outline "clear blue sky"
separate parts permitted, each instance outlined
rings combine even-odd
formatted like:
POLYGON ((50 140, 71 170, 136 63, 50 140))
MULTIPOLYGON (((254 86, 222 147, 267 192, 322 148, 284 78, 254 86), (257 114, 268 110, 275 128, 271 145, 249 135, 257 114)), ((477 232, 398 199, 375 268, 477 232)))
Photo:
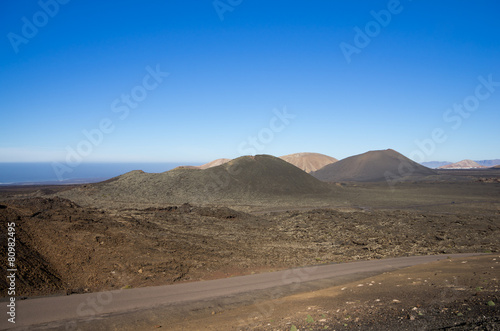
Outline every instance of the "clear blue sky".
POLYGON ((52 0, 32 1, 4 0, 0 13, 0 110, 0 162, 18 162, 65 161, 72 150, 82 162, 203 162, 222 157, 234 158, 248 152, 281 155, 307 151, 327 154, 339 159, 370 150, 392 148, 408 156, 424 155, 416 161, 500 158, 500 5, 498 1, 408 1, 329 1, 325 0, 291 1, 229 0, 96 1, 52 0), (447 137, 429 144, 434 129, 447 137), (453 110, 453 106, 465 103, 470 111, 453 110), (493 81, 480 87, 478 77, 493 81), (284 121, 275 114, 288 114, 284 121), (380 14, 378 23, 371 11, 380 14), (428 143, 419 147, 415 140, 428 143), (154 79, 152 71, 161 71, 154 79), (83 130, 93 133, 89 138, 83 130))

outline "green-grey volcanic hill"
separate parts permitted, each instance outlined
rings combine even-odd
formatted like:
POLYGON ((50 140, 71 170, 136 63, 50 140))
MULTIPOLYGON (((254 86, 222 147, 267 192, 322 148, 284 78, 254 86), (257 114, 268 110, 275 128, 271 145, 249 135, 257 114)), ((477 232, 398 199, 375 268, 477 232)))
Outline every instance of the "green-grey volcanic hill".
POLYGON ((341 182, 345 181, 368 182, 376 182, 388 180, 414 180, 433 175, 438 175, 435 171, 419 164, 391 149, 384 150, 370 151, 365 153, 349 157, 328 165, 317 171, 311 173, 314 177, 326 182, 341 182))
POLYGON ((257 201, 268 198, 285 198, 289 197, 298 198, 309 195, 323 194, 331 191, 328 184, 324 183, 285 161, 270 155, 259 155, 255 156, 244 156, 230 161, 219 166, 203 169, 178 168, 162 173, 147 173, 136 170, 100 183, 86 185, 66 192, 61 192, 60 196, 68 198, 78 203, 89 204, 93 202, 106 201, 140 203, 204 203, 257 201))

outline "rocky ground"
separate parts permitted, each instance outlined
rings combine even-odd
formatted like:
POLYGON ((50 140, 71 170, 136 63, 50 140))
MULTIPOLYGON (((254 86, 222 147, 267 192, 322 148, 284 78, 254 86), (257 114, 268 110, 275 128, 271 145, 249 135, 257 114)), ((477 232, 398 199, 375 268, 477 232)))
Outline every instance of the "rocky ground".
MULTIPOLYGON (((58 198, 33 197, 2 201, 0 212, 2 222, 16 222, 19 279, 18 290, 23 295, 40 295, 58 293, 77 293, 127 287, 148 286, 273 270, 305 265, 400 256, 473 252, 498 252, 500 248, 500 226, 497 215, 456 214, 443 214, 405 210, 349 210, 319 209, 262 213, 255 215, 223 207, 196 207, 188 204, 140 209, 105 210, 79 206, 69 200, 58 198)), ((6 259, 6 240, 2 239, 1 259, 6 259)), ((4 296, 7 282, 1 279, 0 285, 4 296)))
MULTIPOLYGON (((149 203, 114 201, 110 197, 94 200, 70 200, 63 197, 74 186, 12 187, 0 189, 0 220, 6 230, 8 221, 16 223, 17 283, 18 296, 29 296, 79 293, 124 288, 131 288, 217 278, 317 264, 401 256, 476 252, 483 253, 500 253, 500 187, 497 181, 479 174, 475 179, 465 181, 448 182, 385 184, 334 184, 331 195, 315 198, 240 201, 235 199, 232 204, 149 203)), ((244 326, 248 329, 291 330, 343 329, 384 329, 381 317, 394 329, 427 329, 442 317, 447 316, 435 329, 479 329, 494 330, 498 322, 498 299, 497 287, 498 272, 492 258, 468 271, 477 272, 457 281, 451 276, 446 276, 450 286, 431 275, 379 281, 373 279, 334 294, 344 303, 331 304, 316 298, 305 306, 293 305, 278 318, 259 320, 244 326), (378 282, 396 286, 370 295, 358 291, 377 288, 378 282), (442 295, 453 292, 453 300, 442 303, 423 299, 442 295), (451 327, 450 320, 465 324, 451 327), (491 300, 496 306, 486 305, 491 300)), ((6 231, 1 231, 0 259, 6 261, 7 246, 6 231)), ((0 277, 1 296, 6 297, 7 281, 0 277)))

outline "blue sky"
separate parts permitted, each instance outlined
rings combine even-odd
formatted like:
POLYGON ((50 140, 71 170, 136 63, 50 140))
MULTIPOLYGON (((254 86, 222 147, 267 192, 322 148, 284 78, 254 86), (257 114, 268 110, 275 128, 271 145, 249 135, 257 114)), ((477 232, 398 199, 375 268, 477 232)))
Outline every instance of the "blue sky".
POLYGON ((127 1, 120 2, 63 0, 22 1, 5 0, 0 13, 0 85, 1 91, 0 162, 203 162, 222 157, 233 158, 246 153, 264 153, 278 156, 298 152, 320 152, 340 159, 370 150, 392 148, 418 161, 500 158, 500 22, 498 1, 328 1, 324 0, 290 1, 229 0, 127 1), (453 110, 454 105, 465 107, 463 111, 453 110))

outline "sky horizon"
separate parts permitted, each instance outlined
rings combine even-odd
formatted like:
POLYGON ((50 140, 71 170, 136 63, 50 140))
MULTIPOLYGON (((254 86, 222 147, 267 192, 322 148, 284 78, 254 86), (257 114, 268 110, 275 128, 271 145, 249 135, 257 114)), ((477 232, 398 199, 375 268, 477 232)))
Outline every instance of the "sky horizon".
POLYGON ((499 3, 492 1, 366 1, 277 1, 273 2, 232 0, 188 1, 124 1, 119 4, 93 1, 44 0, 21 3, 12 0, 3 2, 0 24, 2 36, 0 55, 3 119, 0 125, 0 162, 58 162, 63 167, 74 167, 81 163, 118 162, 204 163, 219 158, 234 158, 249 154, 269 154, 277 156, 301 152, 317 152, 341 159, 368 151, 391 148, 418 162, 499 159, 500 83, 499 3))

